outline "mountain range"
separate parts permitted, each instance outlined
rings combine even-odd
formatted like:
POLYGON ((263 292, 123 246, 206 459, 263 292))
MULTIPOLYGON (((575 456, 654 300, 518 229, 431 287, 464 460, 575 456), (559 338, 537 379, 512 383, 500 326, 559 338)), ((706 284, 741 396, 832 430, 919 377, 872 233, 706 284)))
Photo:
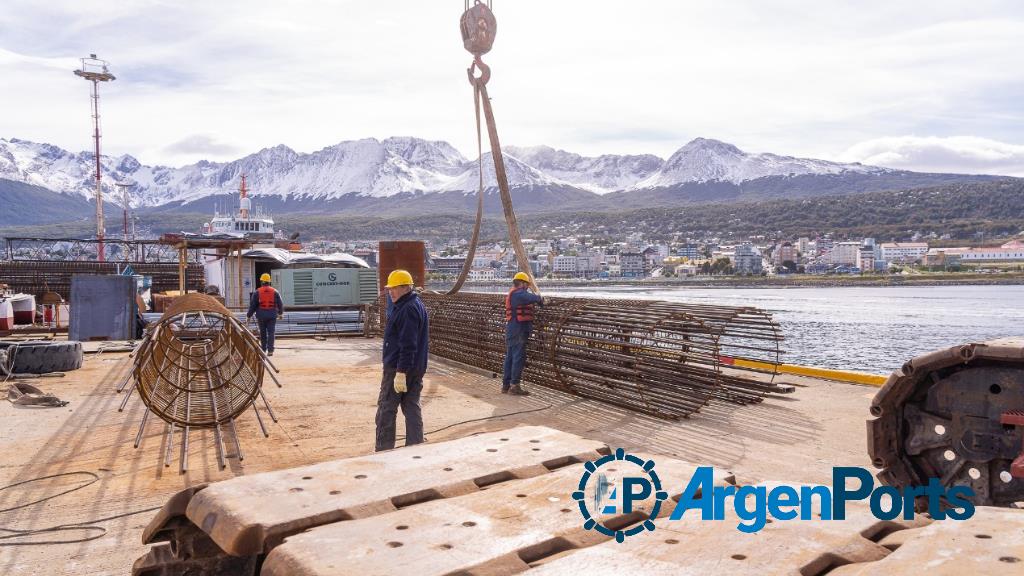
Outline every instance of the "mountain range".
MULTIPOLYGON (((202 161, 181 167, 146 166, 130 155, 102 156, 104 201, 119 205, 122 201, 115 183, 131 182, 130 201, 134 209, 155 211, 208 212, 237 205, 237 190, 241 175, 246 175, 254 202, 275 213, 327 212, 395 215, 473 211, 479 178, 477 159, 467 159, 449 143, 408 137, 347 141, 310 153, 300 153, 280 144, 229 162, 202 161)), ((993 176, 918 173, 864 165, 745 152, 729 143, 697 137, 665 159, 652 155, 607 155, 589 157, 544 146, 503 148, 506 167, 518 211, 587 210, 598 211, 704 202, 724 202, 751 199, 804 197, 878 191, 997 179, 993 176)), ((49 144, 0 138, 0 185, 0 201, 33 204, 30 216, 23 210, 0 210, 0 225, 65 221, 70 213, 89 215, 94 189, 94 153, 74 153, 49 144)), ((483 158, 487 211, 500 211, 491 155, 487 152, 483 158)))

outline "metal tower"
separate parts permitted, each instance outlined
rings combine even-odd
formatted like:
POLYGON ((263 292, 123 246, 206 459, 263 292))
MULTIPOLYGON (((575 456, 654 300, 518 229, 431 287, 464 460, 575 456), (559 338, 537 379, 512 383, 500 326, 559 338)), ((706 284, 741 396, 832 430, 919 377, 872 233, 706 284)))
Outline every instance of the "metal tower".
POLYGON ((105 262, 105 251, 103 242, 105 234, 101 180, 100 134, 100 123, 98 83, 116 80, 115 76, 108 71, 108 62, 97 58, 96 54, 91 54, 88 58, 81 58, 81 68, 74 71, 74 74, 92 82, 92 115, 94 127, 95 159, 97 240, 98 261, 105 262))

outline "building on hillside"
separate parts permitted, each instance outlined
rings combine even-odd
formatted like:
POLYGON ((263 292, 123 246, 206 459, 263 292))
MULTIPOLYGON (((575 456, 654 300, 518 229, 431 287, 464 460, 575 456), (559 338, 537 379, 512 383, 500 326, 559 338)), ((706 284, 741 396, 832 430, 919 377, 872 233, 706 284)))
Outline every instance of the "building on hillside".
POLYGON ((442 275, 447 275, 458 276, 461 272, 465 264, 466 258, 464 257, 434 257, 432 261, 435 272, 442 275))
POLYGON ((871 272, 875 270, 875 256, 874 247, 870 245, 865 245, 860 247, 858 258, 856 265, 862 272, 871 272))
POLYGON ((905 242, 903 243, 883 243, 881 246, 881 254, 882 260, 891 263, 910 263, 920 261, 928 251, 928 244, 924 242, 905 242))
POLYGON ((961 259, 965 263, 980 263, 984 262, 993 263, 1000 263, 1019 262, 1024 261, 1024 247, 1010 248, 1001 247, 997 248, 971 248, 962 253, 961 259))
POLYGON ((620 254, 619 263, 622 277, 635 278, 644 277, 647 269, 644 254, 635 252, 628 252, 620 254))
POLYGON ((553 274, 561 276, 575 276, 577 271, 577 256, 560 255, 554 257, 552 264, 552 270, 553 274))
POLYGON ((471 281, 493 281, 497 279, 497 275, 495 269, 487 267, 489 268, 481 268, 471 269, 468 278, 471 281))
POLYGON ((695 260, 701 257, 701 251, 699 246, 695 244, 687 244, 676 248, 676 255, 691 260, 695 260))
POLYGON ((773 252, 773 263, 777 266, 782 266, 784 262, 789 261, 795 263, 794 264, 798 262, 798 248, 791 243, 787 241, 776 246, 773 252))
POLYGON ((763 272, 762 256, 756 247, 749 244, 744 244, 736 247, 732 261, 736 274, 745 275, 759 275, 763 272))
POLYGON ((861 242, 838 242, 833 244, 831 249, 828 253, 827 262, 833 265, 838 265, 857 266, 860 254, 861 242))

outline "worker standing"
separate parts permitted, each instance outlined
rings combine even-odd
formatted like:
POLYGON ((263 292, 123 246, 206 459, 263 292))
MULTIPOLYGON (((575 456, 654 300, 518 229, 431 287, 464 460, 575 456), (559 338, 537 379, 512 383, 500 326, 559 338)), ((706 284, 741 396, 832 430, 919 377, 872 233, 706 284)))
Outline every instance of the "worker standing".
POLYGON ((278 291, 271 286, 271 274, 265 273, 260 276, 261 285, 256 292, 252 293, 247 314, 247 320, 251 319, 255 314, 259 328, 261 349, 269 356, 273 356, 274 350, 276 322, 283 314, 283 301, 278 291))
POLYGON ((530 278, 525 272, 518 272, 513 279, 513 288, 509 291, 505 301, 506 325, 506 353, 503 370, 503 379, 501 392, 516 395, 529 395, 529 392, 522 388, 520 382, 526 359, 526 346, 532 331, 532 324, 535 304, 543 304, 543 299, 539 296, 529 292, 530 278))
POLYGON ((424 439, 420 397, 423 386, 423 377, 427 369, 429 325, 427 311, 414 288, 412 275, 404 270, 396 270, 390 273, 385 287, 392 302, 385 326, 382 360, 383 371, 376 418, 376 451, 394 449, 397 412, 400 406, 406 422, 406 446, 422 443, 424 439))

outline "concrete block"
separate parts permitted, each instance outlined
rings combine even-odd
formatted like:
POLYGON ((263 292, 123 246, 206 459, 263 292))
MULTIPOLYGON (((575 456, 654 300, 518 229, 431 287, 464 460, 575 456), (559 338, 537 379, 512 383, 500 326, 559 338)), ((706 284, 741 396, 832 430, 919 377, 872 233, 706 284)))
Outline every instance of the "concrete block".
MULTIPOLYGON (((388 514, 365 519, 322 526, 289 538, 271 551, 263 565, 262 576, 307 576, 337 574, 413 574, 420 576, 450 574, 509 574, 523 571, 549 558, 564 554, 571 563, 578 549, 609 541, 609 537, 583 529, 583 518, 571 495, 578 487, 584 466, 577 465, 538 477, 506 483, 481 492, 442 501, 430 502, 388 514)), ((655 467, 667 492, 681 491, 696 467, 688 463, 657 457, 655 467)), ((624 527, 647 518, 652 497, 628 515, 614 514, 594 516, 607 525, 624 527)), ((731 481, 731 475, 719 473, 714 481, 720 485, 731 481)), ((657 539, 662 536, 658 532, 637 537, 657 539)), ((607 471, 614 472, 614 466, 607 464, 607 471)))
POLYGON ((1024 574, 1024 510, 980 506, 971 518, 961 521, 948 520, 936 521, 921 529, 910 531, 907 538, 889 555, 875 562, 844 565, 830 572, 828 576, 908 576, 920 574, 931 576, 959 576, 971 574, 1024 574))
POLYGON ((424 444, 370 455, 236 478, 212 484, 193 496, 186 509, 186 516, 228 554, 239 556, 264 553, 287 536, 318 525, 378 515, 422 502, 470 493, 507 480, 535 476, 572 463, 594 459, 607 450, 604 444, 541 426, 529 426, 463 438, 438 445, 424 444))

